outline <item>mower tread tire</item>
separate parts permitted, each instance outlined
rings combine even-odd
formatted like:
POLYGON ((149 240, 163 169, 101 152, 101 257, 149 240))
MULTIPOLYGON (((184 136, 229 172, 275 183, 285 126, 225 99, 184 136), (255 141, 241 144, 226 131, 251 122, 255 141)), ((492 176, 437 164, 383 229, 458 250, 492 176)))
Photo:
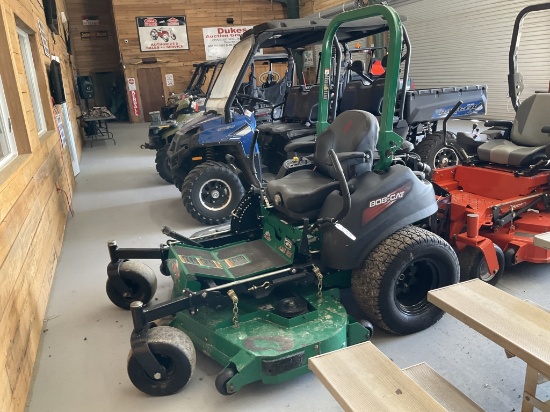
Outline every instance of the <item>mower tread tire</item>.
POLYGON ((245 193, 244 187, 238 176, 227 164, 213 161, 207 161, 192 169, 187 175, 182 186, 181 191, 183 203, 187 210, 193 218, 202 223, 209 225, 217 225, 222 224, 230 220, 232 211, 236 208, 245 193), (222 180, 232 191, 231 198, 226 207, 217 211, 209 210, 202 205, 199 199, 201 195, 198 191, 208 179, 222 180))
MULTIPOLYGON (((437 154, 441 149, 445 148, 444 141, 444 135, 442 131, 438 131, 431 134, 428 134, 423 138, 421 142, 416 145, 414 152, 420 156, 422 162, 428 165, 432 170, 432 171, 441 167, 440 165, 436 165, 436 161, 435 158, 437 154)), ((458 155, 452 148, 448 148, 448 150, 452 150, 455 154, 458 165, 460 163, 458 155)), ((455 139, 451 133, 447 132, 448 139, 455 139)))
POLYGON ((436 273, 429 290, 450 285, 458 282, 459 278, 458 258, 450 245, 444 240, 433 233, 419 227, 409 226, 395 232, 375 247, 360 267, 353 270, 352 277, 352 292, 359 306, 369 320, 386 331, 400 335, 415 333, 424 330, 437 322, 443 316, 443 311, 427 301, 427 293, 411 309, 403 310, 398 303, 396 294, 399 279, 408 269, 411 263, 420 262, 425 259, 436 273))
POLYGON ((160 326, 152 328, 148 331, 147 340, 150 350, 157 360, 167 370, 167 377, 158 380, 149 376, 142 367, 134 356, 131 349, 129 353, 127 367, 128 376, 136 388, 145 393, 154 396, 162 396, 171 395, 181 390, 189 381, 192 375, 196 365, 196 351, 190 338, 182 331, 176 328, 168 326, 160 326))
POLYGON ((130 310, 130 304, 134 301, 140 301, 146 304, 153 298, 157 288, 157 279, 155 273, 150 267, 143 263, 138 261, 127 260, 122 262, 119 268, 119 272, 122 279, 132 291, 131 296, 124 296, 115 288, 114 284, 110 278, 107 279, 106 290, 108 296, 112 303, 121 308, 126 310, 130 310))
POLYGON ((156 155, 155 159, 156 169, 162 179, 169 183, 173 184, 174 182, 171 171, 168 161, 168 157, 167 152, 168 145, 166 145, 160 149, 156 151, 156 155))
POLYGON ((495 249, 499 266, 498 272, 493 277, 489 277, 487 272, 486 276, 482 276, 480 271, 487 268, 483 252, 475 247, 467 246, 461 251, 458 254, 460 266, 460 280, 461 282, 477 278, 493 286, 497 284, 503 274, 505 267, 505 257, 501 248, 495 244, 495 249))

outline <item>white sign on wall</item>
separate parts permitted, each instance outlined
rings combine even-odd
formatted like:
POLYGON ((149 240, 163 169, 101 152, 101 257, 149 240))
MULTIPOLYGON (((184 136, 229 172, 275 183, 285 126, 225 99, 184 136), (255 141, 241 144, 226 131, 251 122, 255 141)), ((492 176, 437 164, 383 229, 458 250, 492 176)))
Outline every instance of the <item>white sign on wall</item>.
POLYGON ((304 62, 304 67, 313 67, 314 65, 313 55, 313 51, 311 50, 305 50, 303 54, 304 62))
POLYGON ((173 86, 174 86, 174 78, 173 74, 166 74, 165 76, 166 82, 166 86, 170 87, 173 86))
POLYGON ((136 19, 140 44, 140 50, 144 52, 149 51, 170 50, 182 50, 189 49, 186 20, 185 16, 158 16, 154 17, 137 17, 136 19))
POLYGON ((252 26, 234 26, 230 27, 217 27, 203 28, 203 34, 206 57, 207 60, 212 60, 227 57, 234 45, 239 42, 241 35, 246 31, 252 28, 252 26))

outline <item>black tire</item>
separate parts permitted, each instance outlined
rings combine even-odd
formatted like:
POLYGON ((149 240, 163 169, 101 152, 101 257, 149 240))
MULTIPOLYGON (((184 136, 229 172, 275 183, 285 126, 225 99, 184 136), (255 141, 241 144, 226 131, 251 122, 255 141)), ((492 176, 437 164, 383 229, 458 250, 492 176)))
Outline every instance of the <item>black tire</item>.
POLYGON ((500 279, 505 268, 505 258, 504 253, 499 246, 495 244, 495 249, 499 266, 499 268, 496 274, 489 273, 488 267, 482 251, 476 248, 468 246, 458 253, 458 255, 460 266, 460 282, 477 278, 492 285, 496 285, 500 279))
POLYGON ((158 380, 149 376, 135 358, 132 351, 129 352, 127 367, 128 376, 136 388, 145 393, 154 396, 164 396, 173 394, 179 391, 187 384, 191 377, 195 368, 196 362, 196 353, 191 340, 185 333, 178 329, 167 326, 158 326, 149 330, 147 339, 150 350, 157 360, 167 371, 167 377, 158 380))
POLYGON ((403 335, 417 332, 425 329, 436 323, 443 316, 443 311, 427 301, 427 291, 457 283, 459 279, 459 269, 457 256, 449 244, 441 238, 433 233, 417 227, 406 227, 396 232, 377 245, 360 267, 353 270, 352 279, 352 290, 358 304, 368 319, 383 329, 392 333, 403 335))
POLYGON ((232 395, 236 392, 229 392, 227 386, 228 381, 235 376, 237 372, 232 367, 228 367, 223 369, 217 376, 215 380, 215 386, 218 392, 223 395, 227 396, 232 395))
POLYGON ((163 178, 167 182, 173 184, 174 180, 172 176, 167 153, 167 144, 162 148, 158 150, 157 149, 155 161, 156 165, 156 169, 162 179, 163 178))
POLYGON ((130 304, 135 301, 140 301, 145 304, 149 302, 155 294, 157 287, 157 279, 152 269, 143 263, 135 261, 127 260, 122 263, 119 270, 120 276, 125 283, 131 290, 131 294, 124 295, 116 289, 111 278, 107 278, 106 291, 108 296, 112 303, 121 308, 126 310, 130 309, 130 304))
POLYGON ((211 161, 208 161, 197 166, 189 172, 185 179, 181 190, 183 203, 189 213, 198 221, 210 225, 216 225, 229 221, 231 214, 246 192, 239 178, 233 170, 223 163, 211 161))
MULTIPOLYGON (((458 154, 455 150, 444 145, 444 137, 443 132, 434 132, 436 133, 426 135, 420 143, 416 147, 414 151, 416 153, 421 157, 421 161, 425 163, 432 168, 432 170, 453 166, 460 164, 460 160, 458 154)), ((449 139, 453 138, 451 134, 447 132, 447 138, 449 139)))

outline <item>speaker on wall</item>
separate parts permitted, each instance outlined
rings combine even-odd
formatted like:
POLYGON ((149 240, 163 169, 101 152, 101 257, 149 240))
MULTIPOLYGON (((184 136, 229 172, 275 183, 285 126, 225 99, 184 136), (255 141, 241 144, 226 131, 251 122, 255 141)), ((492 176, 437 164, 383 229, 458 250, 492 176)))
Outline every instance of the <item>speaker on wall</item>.
POLYGON ((94 98, 95 92, 92 80, 93 79, 89 76, 78 76, 77 79, 78 90, 79 94, 82 99, 90 99, 94 98))
POLYGON ((55 60, 52 60, 50 66, 49 77, 51 94, 54 100, 55 104, 62 104, 66 102, 61 71, 60 63, 55 60))

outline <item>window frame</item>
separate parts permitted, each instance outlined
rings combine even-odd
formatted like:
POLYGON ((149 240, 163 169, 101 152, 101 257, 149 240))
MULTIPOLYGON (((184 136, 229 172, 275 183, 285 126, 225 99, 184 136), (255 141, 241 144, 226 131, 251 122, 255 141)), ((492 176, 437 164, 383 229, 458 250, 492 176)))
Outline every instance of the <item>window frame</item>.
POLYGON ((20 27, 16 26, 23 64, 25 71, 35 121, 36 129, 39 137, 46 133, 48 129, 42 104, 42 98, 36 72, 36 67, 33 56, 32 49, 31 40, 28 33, 20 27))
POLYGON ((1 75, 0 78, 0 127, 2 131, 2 136, 7 137, 0 142, 1 147, 2 145, 2 151, 7 149, 8 153, 4 157, 0 158, 0 170, 1 170, 17 157, 18 153, 15 137, 11 123, 11 119, 9 112, 5 91, 3 85, 1 75))

